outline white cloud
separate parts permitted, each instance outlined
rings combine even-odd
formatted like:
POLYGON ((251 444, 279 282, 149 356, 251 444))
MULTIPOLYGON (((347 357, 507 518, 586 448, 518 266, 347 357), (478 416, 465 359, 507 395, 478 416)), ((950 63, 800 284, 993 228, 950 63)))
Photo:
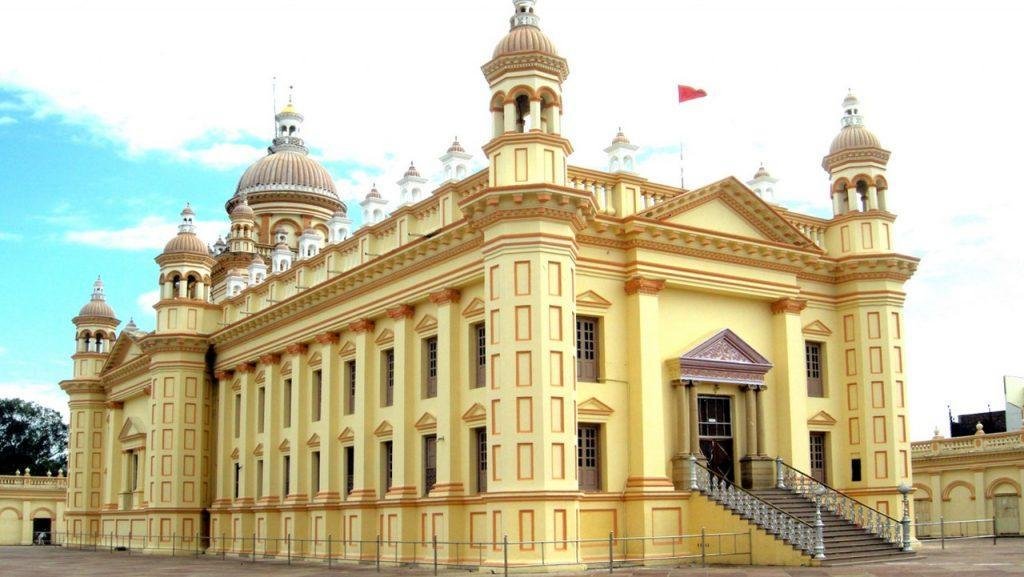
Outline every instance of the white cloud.
POLYGON ((47 383, 29 380, 0 381, 0 398, 16 398, 37 403, 60 412, 66 423, 69 417, 68 398, 56 383, 47 383))
POLYGON ((16 118, 9 116, 0 116, 0 126, 14 124, 18 122, 16 118))
POLYGON ((149 316, 155 317, 155 311, 152 307, 160 300, 160 289, 150 291, 140 294, 136 299, 136 303, 143 312, 149 316))
POLYGON ((0 346, 0 355, 3 355, 7 353, 7 348, 2 346, 0 346))
MULTIPOLYGON (((177 234, 177 224, 162 217, 145 216, 136 224, 122 229, 99 229, 73 230, 66 232, 65 239, 70 242, 93 246, 104 249, 123 250, 161 250, 171 238, 177 234)), ((223 222, 215 221, 195 221, 197 235, 208 244, 212 244, 220 232, 228 226, 223 222)))
POLYGON ((23 236, 19 233, 10 232, 6 231, 0 231, 0 241, 8 241, 15 242, 23 240, 23 236))

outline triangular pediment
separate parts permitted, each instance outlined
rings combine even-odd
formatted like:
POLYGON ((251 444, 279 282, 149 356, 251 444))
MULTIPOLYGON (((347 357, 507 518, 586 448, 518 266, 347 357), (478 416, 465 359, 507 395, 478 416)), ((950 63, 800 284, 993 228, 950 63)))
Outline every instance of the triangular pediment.
POLYGON ((383 420, 374 430, 374 435, 378 437, 385 437, 393 435, 393 426, 387 420, 383 420))
POLYGON ((575 300, 578 307, 600 308, 602 309, 610 307, 612 303, 610 301, 594 291, 588 290, 575 296, 575 300))
POLYGON ((745 385, 763 385, 764 376, 772 367, 772 363, 730 329, 724 329, 680 356, 680 379, 686 381, 697 381, 731 383, 745 385))
POLYGON ((385 329, 379 333, 374 342, 378 345, 383 345, 392 343, 394 340, 394 332, 390 329, 385 329))
POLYGON ((347 427, 338 435, 338 440, 344 443, 354 441, 355 437, 355 433, 351 427, 347 427))
POLYGON ((425 412, 416 422, 414 426, 417 430, 422 431, 436 430, 437 426, 437 419, 430 412, 425 412))
POLYGON ((577 406, 577 413, 581 415, 596 416, 602 416, 606 417, 611 415, 614 411, 611 407, 594 397, 591 397, 584 401, 577 406))
POLYGON ((821 410, 807 421, 808 425, 829 426, 835 425, 838 421, 825 410, 821 410))
POLYGON ((704 187, 681 194, 642 212, 643 216, 667 223, 724 235, 815 248, 814 243, 775 209, 742 183, 732 176, 704 187))
POLYGON ((313 433, 306 442, 306 445, 310 447, 319 447, 321 440, 319 434, 313 433))
POLYGON ((467 318, 480 316, 484 314, 485 310, 485 303, 480 298, 474 297, 462 311, 462 315, 467 318))
POLYGON ((802 332, 805 334, 810 334, 820 336, 829 336, 833 333, 825 324, 820 321, 816 320, 803 327, 802 332))
POLYGON ((462 414, 462 419, 467 422, 478 422, 486 420, 486 409, 481 403, 475 403, 462 414))
POLYGON ((133 417, 127 417, 124 422, 118 436, 119 441, 124 442, 129 442, 134 440, 143 439, 144 441, 146 434, 140 419, 133 417))
POLYGON ((101 374, 105 374, 145 354, 137 342, 138 338, 128 331, 123 330, 110 348, 110 352, 101 370, 101 374))
POLYGON ((339 348, 339 356, 345 356, 354 355, 356 351, 356 347, 354 343, 350 340, 346 340, 339 348))
POLYGON ((316 352, 312 355, 311 355, 308 361, 308 365, 312 367, 319 367, 322 363, 322 356, 320 352, 316 352))
POLYGON ((254 448, 253 451, 253 455, 258 457, 263 455, 264 448, 262 443, 258 443, 254 448))
POLYGON ((424 315, 415 326, 414 329, 417 333, 425 333, 437 330, 438 322, 435 316, 428 315, 424 315))
POLYGON ((290 443, 288 439, 284 439, 278 446, 278 450, 282 452, 289 452, 290 450, 290 443))

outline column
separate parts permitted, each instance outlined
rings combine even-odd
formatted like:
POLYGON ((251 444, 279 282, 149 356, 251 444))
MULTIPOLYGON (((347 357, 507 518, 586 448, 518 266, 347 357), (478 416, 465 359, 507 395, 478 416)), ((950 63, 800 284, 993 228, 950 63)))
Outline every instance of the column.
POLYGON ((809 469, 809 442, 807 425, 805 352, 800 313, 806 306, 806 301, 787 298, 772 303, 772 337, 775 356, 771 359, 774 365, 775 387, 773 396, 775 421, 773 452, 783 457, 785 461, 798 469, 805 471, 809 469))
POLYGON ((858 194, 856 188, 852 187, 846 189, 846 193, 847 211, 859 211, 858 194))
POLYGON ((758 440, 758 427, 755 396, 755 387, 747 385, 743 388, 744 392, 746 423, 746 456, 749 457, 757 454, 756 452, 758 440))
POLYGON ((461 299, 461 293, 454 289, 445 289, 429 295, 436 307, 438 363, 437 374, 437 439, 437 476, 435 488, 430 496, 463 494, 465 488, 459 473, 459 461, 470 456, 460 445, 461 435, 460 427, 456 426, 460 420, 460 413, 456 412, 461 405, 459 401, 462 386, 458 381, 458 330, 461 317, 458 313, 457 306, 461 299))
POLYGON ((877 190, 876 186, 872 185, 868 187, 868 197, 867 202, 869 210, 877 210, 879 207, 878 199, 877 190))
POLYGON ((689 412, 688 416, 689 428, 690 455, 696 456, 700 460, 705 460, 700 450, 699 441, 698 399, 696 384, 691 381, 686 385, 688 396, 688 406, 689 412))
MULTIPOLYGON (((353 489, 348 500, 376 500, 378 457, 376 438, 373 434, 375 424, 367 419, 367 415, 378 414, 379 394, 376 378, 371 378, 372 372, 371 367, 376 365, 372 360, 373 347, 372 336, 375 324, 372 320, 364 319, 349 324, 349 330, 352 334, 356 350, 356 406, 351 419, 351 427, 355 435, 354 446, 356 463, 354 468, 353 489)), ((363 515, 363 527, 369 530, 373 519, 364 519, 370 515, 363 515)))
POLYGON ((765 385, 761 385, 754 389, 754 394, 756 409, 756 454, 760 457, 767 457, 765 446, 766 434, 766 421, 764 405, 764 397, 765 385))
POLYGON ((320 489, 323 501, 334 502, 340 501, 341 489, 341 445, 336 440, 337 433, 344 429, 340 425, 344 395, 344 381, 341 368, 341 363, 337 353, 337 344, 339 340, 339 334, 335 332, 326 332, 315 336, 321 357, 322 378, 320 435, 321 439, 321 478, 320 489))
POLYGON ((121 506, 120 493, 123 487, 121 483, 123 457, 120 453, 120 445, 118 441, 118 435, 124 422, 123 411, 123 402, 115 401, 107 401, 107 425, 105 433, 104 461, 108 464, 107 472, 104 478, 104 497, 103 510, 116 510, 121 506))
MULTIPOLYGON (((416 465, 418 452, 421 442, 418 432, 412 425, 419 416, 413 414, 413 406, 420 395, 420 384, 417 378, 421 372, 416 370, 414 334, 412 328, 413 306, 401 305, 386 311, 393 322, 392 330, 394 335, 392 346, 394 353, 394 373, 393 402, 390 407, 382 409, 382 413, 393 427, 392 446, 393 469, 391 490, 384 497, 399 499, 416 497, 423 493, 417 485, 418 478, 416 465)), ((387 349, 386 343, 382 348, 387 349)))
POLYGON ((624 284, 627 297, 627 343, 629 363, 629 381, 628 388, 629 416, 628 435, 630 448, 629 455, 629 473, 626 490, 646 492, 653 490, 669 490, 671 486, 665 467, 664 406, 665 402, 661 358, 655 353, 659 348, 659 302, 658 295, 665 285, 663 280, 640 277, 633 277, 624 284))

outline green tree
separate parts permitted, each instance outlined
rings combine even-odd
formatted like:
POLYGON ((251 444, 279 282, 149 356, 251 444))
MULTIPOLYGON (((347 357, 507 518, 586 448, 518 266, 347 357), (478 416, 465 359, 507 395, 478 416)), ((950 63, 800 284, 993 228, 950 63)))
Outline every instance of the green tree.
POLYGON ((16 398, 0 399, 0 469, 0 474, 9 475, 20 469, 23 473, 27 466, 33 475, 45 475, 48 470, 56 475, 59 468, 66 471, 67 459, 68 427, 58 412, 35 403, 16 398))

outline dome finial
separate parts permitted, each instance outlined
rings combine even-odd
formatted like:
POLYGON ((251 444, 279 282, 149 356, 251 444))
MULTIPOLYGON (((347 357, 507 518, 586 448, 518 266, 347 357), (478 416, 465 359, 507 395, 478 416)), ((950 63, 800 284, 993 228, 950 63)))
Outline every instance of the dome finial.
POLYGON ((528 26, 539 27, 539 18, 535 13, 535 8, 536 0, 512 0, 516 11, 510 21, 510 28, 515 28, 523 26, 528 26))
POLYGON ((183 221, 179 225, 178 229, 180 233, 194 234, 195 230, 194 223, 194 218, 195 214, 191 206, 187 201, 180 215, 183 221))

